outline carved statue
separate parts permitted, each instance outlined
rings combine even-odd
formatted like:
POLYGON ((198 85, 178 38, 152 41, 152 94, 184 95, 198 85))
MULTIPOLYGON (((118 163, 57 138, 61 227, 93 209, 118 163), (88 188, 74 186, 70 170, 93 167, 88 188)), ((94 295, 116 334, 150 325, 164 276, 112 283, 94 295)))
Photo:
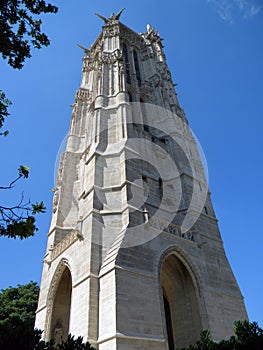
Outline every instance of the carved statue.
POLYGON ((152 30, 153 32, 153 29, 150 24, 147 24, 146 29, 147 27, 147 31, 149 34, 152 30))
POLYGON ((79 44, 76 45, 81 48, 85 53, 87 55, 89 55, 90 51, 90 50, 86 48, 79 44))
POLYGON ((109 19, 108 17, 108 19, 101 15, 96 13, 94 14, 104 21, 105 25, 106 24, 111 21, 115 20, 119 20, 120 17, 122 13, 125 9, 126 8, 122 8, 116 15, 113 13, 111 15, 109 19))
POLYGON ((53 203, 53 213, 56 213, 59 199, 59 190, 57 187, 53 189, 50 191, 54 192, 53 203))
POLYGON ((64 335, 62 323, 60 319, 58 319, 55 326, 53 333, 53 337, 52 338, 55 342, 57 344, 61 343, 61 342, 63 339, 63 335, 64 335))

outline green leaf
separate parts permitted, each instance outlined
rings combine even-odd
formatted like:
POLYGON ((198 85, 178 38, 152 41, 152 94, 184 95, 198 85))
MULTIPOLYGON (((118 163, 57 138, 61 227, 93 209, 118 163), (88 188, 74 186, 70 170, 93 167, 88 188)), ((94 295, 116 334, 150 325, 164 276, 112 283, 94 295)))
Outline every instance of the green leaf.
POLYGON ((20 177, 28 178, 29 174, 29 172, 30 168, 27 166, 20 165, 19 169, 18 167, 18 172, 20 177))
POLYGON ((42 40, 41 36, 44 35, 47 37, 41 30, 41 26, 43 14, 54 13, 58 11, 57 7, 45 2, 44 0, 31 0, 15 1, 1 1, 1 13, 0 20, 1 34, 2 32, 1 39, 0 52, 3 58, 8 60, 8 64, 15 69, 21 69, 23 66, 26 59, 31 57, 31 52, 32 46, 38 48, 49 45, 49 40, 42 40))
POLYGON ((0 226, 0 236, 6 236, 9 238, 20 238, 21 240, 29 237, 34 236, 35 231, 37 231, 37 227, 35 225, 35 219, 33 216, 29 216, 25 219, 17 220, 12 220, 12 222, 5 227, 4 226, 0 226))
POLYGON ((35 215, 37 213, 42 213, 46 212, 46 207, 44 205, 43 201, 40 202, 35 204, 32 204, 32 214, 35 215))

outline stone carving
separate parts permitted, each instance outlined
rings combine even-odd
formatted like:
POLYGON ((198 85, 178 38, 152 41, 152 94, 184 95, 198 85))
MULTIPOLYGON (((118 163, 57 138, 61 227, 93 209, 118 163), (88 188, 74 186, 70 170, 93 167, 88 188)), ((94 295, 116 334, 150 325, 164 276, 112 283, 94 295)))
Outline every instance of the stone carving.
POLYGON ((156 73, 148 79, 150 83, 153 87, 158 87, 156 86, 160 85, 161 79, 160 80, 160 75, 156 73))
POLYGON ((90 51, 90 50, 86 48, 79 44, 76 45, 81 48, 84 52, 85 54, 85 58, 88 57, 89 57, 90 51))
POLYGON ((151 102, 152 100, 152 98, 153 88, 152 88, 150 83, 146 82, 140 87, 140 95, 142 98, 144 102, 151 102))
POLYGON ((162 49, 163 46, 161 42, 163 39, 160 38, 158 31, 154 30, 154 28, 152 28, 148 23, 147 27, 147 31, 144 35, 146 39, 147 39, 151 42, 159 42, 162 49))
POLYGON ((83 60, 83 64, 82 71, 85 72, 89 72, 95 70, 96 70, 96 63, 99 59, 101 57, 101 53, 103 48, 103 43, 102 38, 100 41, 99 39, 93 47, 92 45, 90 49, 87 54, 86 52, 83 60))
POLYGON ((184 110, 177 105, 175 107, 175 113, 184 120, 188 123, 188 122, 186 118, 184 110))
POLYGON ((84 57, 82 61, 83 62, 82 67, 82 72, 85 73, 83 72, 88 72, 92 70, 92 65, 90 64, 90 60, 91 59, 87 58, 84 57))
POLYGON ((95 62, 91 60, 89 60, 83 67, 83 72, 89 72, 95 69, 95 62))
POLYGON ((119 61, 119 87, 122 92, 125 88, 125 72, 124 63, 123 61, 119 61))
POLYGON ((63 173, 64 167, 65 169, 66 157, 66 152, 62 153, 61 152, 60 159, 58 173, 57 178, 57 182, 56 180, 57 185, 61 185, 62 181, 63 173))
POLYGON ((50 191, 54 192, 53 203, 53 213, 56 213, 58 205, 59 199, 59 188, 55 187, 57 188, 55 188, 50 191))
POLYGON ((117 61, 122 58, 122 52, 118 49, 114 50, 116 51, 110 52, 103 52, 101 56, 101 62, 107 64, 112 64, 116 62, 117 61))
POLYGON ((72 116, 70 128, 70 133, 74 133, 74 130, 76 126, 76 120, 78 115, 82 114, 82 107, 84 103, 90 104, 91 102, 92 97, 91 93, 88 89, 80 88, 79 88, 76 93, 75 96, 75 102, 70 106, 73 108, 72 111, 72 116))
POLYGON ((115 26, 105 26, 103 32, 103 36, 108 38, 114 37, 118 35, 119 35, 120 31, 119 26, 117 25, 115 26))
POLYGON ((126 30, 125 28, 121 27, 121 33, 120 33, 123 40, 129 45, 136 46, 139 51, 142 44, 143 46, 144 42, 143 38, 137 35, 131 31, 126 30))
POLYGON ((157 70, 160 75, 164 81, 165 80, 172 82, 171 74, 166 64, 162 62, 157 65, 157 70))
POLYGON ((157 56, 158 57, 162 56, 165 60, 165 56, 162 49, 163 47, 163 46, 160 39, 157 41, 156 40, 155 46, 154 44, 157 56))
POLYGON ((148 46, 150 46, 152 47, 154 56, 159 58, 160 58, 161 61, 165 61, 166 59, 163 50, 162 38, 160 38, 158 31, 154 30, 150 25, 147 25, 147 32, 141 35, 143 36, 148 44, 148 46))
POLYGON ((92 99, 92 95, 90 91, 88 89, 80 88, 79 88, 76 93, 75 96, 75 101, 73 105, 72 104, 73 109, 72 112, 72 117, 70 129, 70 132, 73 132, 75 125, 75 120, 77 115, 79 114, 78 111, 81 110, 82 104, 83 103, 85 103, 90 104, 92 99))
POLYGON ((46 257, 43 261, 43 263, 45 263, 49 266, 50 266, 52 261, 51 258, 51 254, 53 250, 53 244, 51 244, 49 248, 48 247, 46 257))
POLYGON ((104 21, 105 24, 111 23, 112 22, 119 21, 120 17, 122 13, 125 9, 126 8, 123 8, 115 15, 113 12, 109 18, 105 18, 105 17, 99 14, 95 13, 96 17, 97 16, 104 21))
POLYGON ((54 247, 51 253, 51 259, 52 261, 56 258, 71 245, 80 238, 78 233, 76 230, 72 230, 66 235, 64 239, 63 239, 56 245, 54 247))
POLYGON ((56 344, 60 343, 64 336, 64 334, 61 320, 59 320, 61 319, 57 320, 57 322, 53 331, 52 338, 55 342, 56 344))
POLYGON ((159 230, 172 234, 181 238, 196 242, 197 242, 196 236, 194 232, 190 231, 183 233, 182 234, 180 226, 178 226, 174 224, 166 222, 156 217, 153 217, 149 219, 149 225, 159 230))
POLYGON ((154 58, 154 55, 150 47, 148 45, 148 47, 144 45, 143 46, 141 49, 141 60, 144 61, 145 61, 151 58, 154 58))
POLYGON ((76 93, 75 98, 76 101, 83 101, 83 102, 88 100, 90 98, 90 94, 89 90, 83 88, 79 88, 76 93))

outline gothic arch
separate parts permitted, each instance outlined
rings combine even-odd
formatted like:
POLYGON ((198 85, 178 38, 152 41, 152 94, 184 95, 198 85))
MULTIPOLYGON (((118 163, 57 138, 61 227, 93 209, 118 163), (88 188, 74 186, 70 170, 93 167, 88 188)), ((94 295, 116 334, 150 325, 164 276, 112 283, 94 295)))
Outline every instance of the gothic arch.
POLYGON ((202 310, 201 293, 200 284, 197 272, 191 263, 178 247, 170 247, 161 257, 159 265, 160 291, 160 298, 164 333, 166 337, 167 344, 167 348, 171 350, 178 347, 182 348, 196 342, 202 329, 202 322, 201 315, 203 314, 202 310))
POLYGON ((141 86, 142 82, 140 68, 138 54, 136 50, 134 48, 133 51, 133 57, 135 72, 136 77, 138 85, 141 86))
POLYGON ((128 49, 126 44, 125 41, 122 45, 123 55, 125 67, 125 71, 126 81, 128 84, 131 84, 131 80, 130 63, 130 59, 128 49))
POLYGON ((47 301, 47 313, 46 317, 44 339, 47 340, 53 339, 57 341, 67 337, 69 328, 70 312, 71 303, 72 285, 72 281, 71 270, 69 265, 68 260, 63 258, 58 265, 53 276, 48 294, 47 301))

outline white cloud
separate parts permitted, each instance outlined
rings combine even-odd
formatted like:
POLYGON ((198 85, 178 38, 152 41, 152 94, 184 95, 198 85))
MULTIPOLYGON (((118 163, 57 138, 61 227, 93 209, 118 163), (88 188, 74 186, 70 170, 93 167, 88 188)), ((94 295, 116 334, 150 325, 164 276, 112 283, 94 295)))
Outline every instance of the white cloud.
POLYGON ((241 14, 244 18, 251 18, 256 15, 261 11, 263 7, 263 3, 262 0, 206 0, 210 3, 211 3, 216 7, 218 15, 224 20, 228 22, 232 22, 233 20, 234 15, 237 13, 241 14))
POLYGON ((251 7, 250 12, 250 17, 251 17, 259 13, 263 7, 263 5, 257 5, 253 4, 251 7))

